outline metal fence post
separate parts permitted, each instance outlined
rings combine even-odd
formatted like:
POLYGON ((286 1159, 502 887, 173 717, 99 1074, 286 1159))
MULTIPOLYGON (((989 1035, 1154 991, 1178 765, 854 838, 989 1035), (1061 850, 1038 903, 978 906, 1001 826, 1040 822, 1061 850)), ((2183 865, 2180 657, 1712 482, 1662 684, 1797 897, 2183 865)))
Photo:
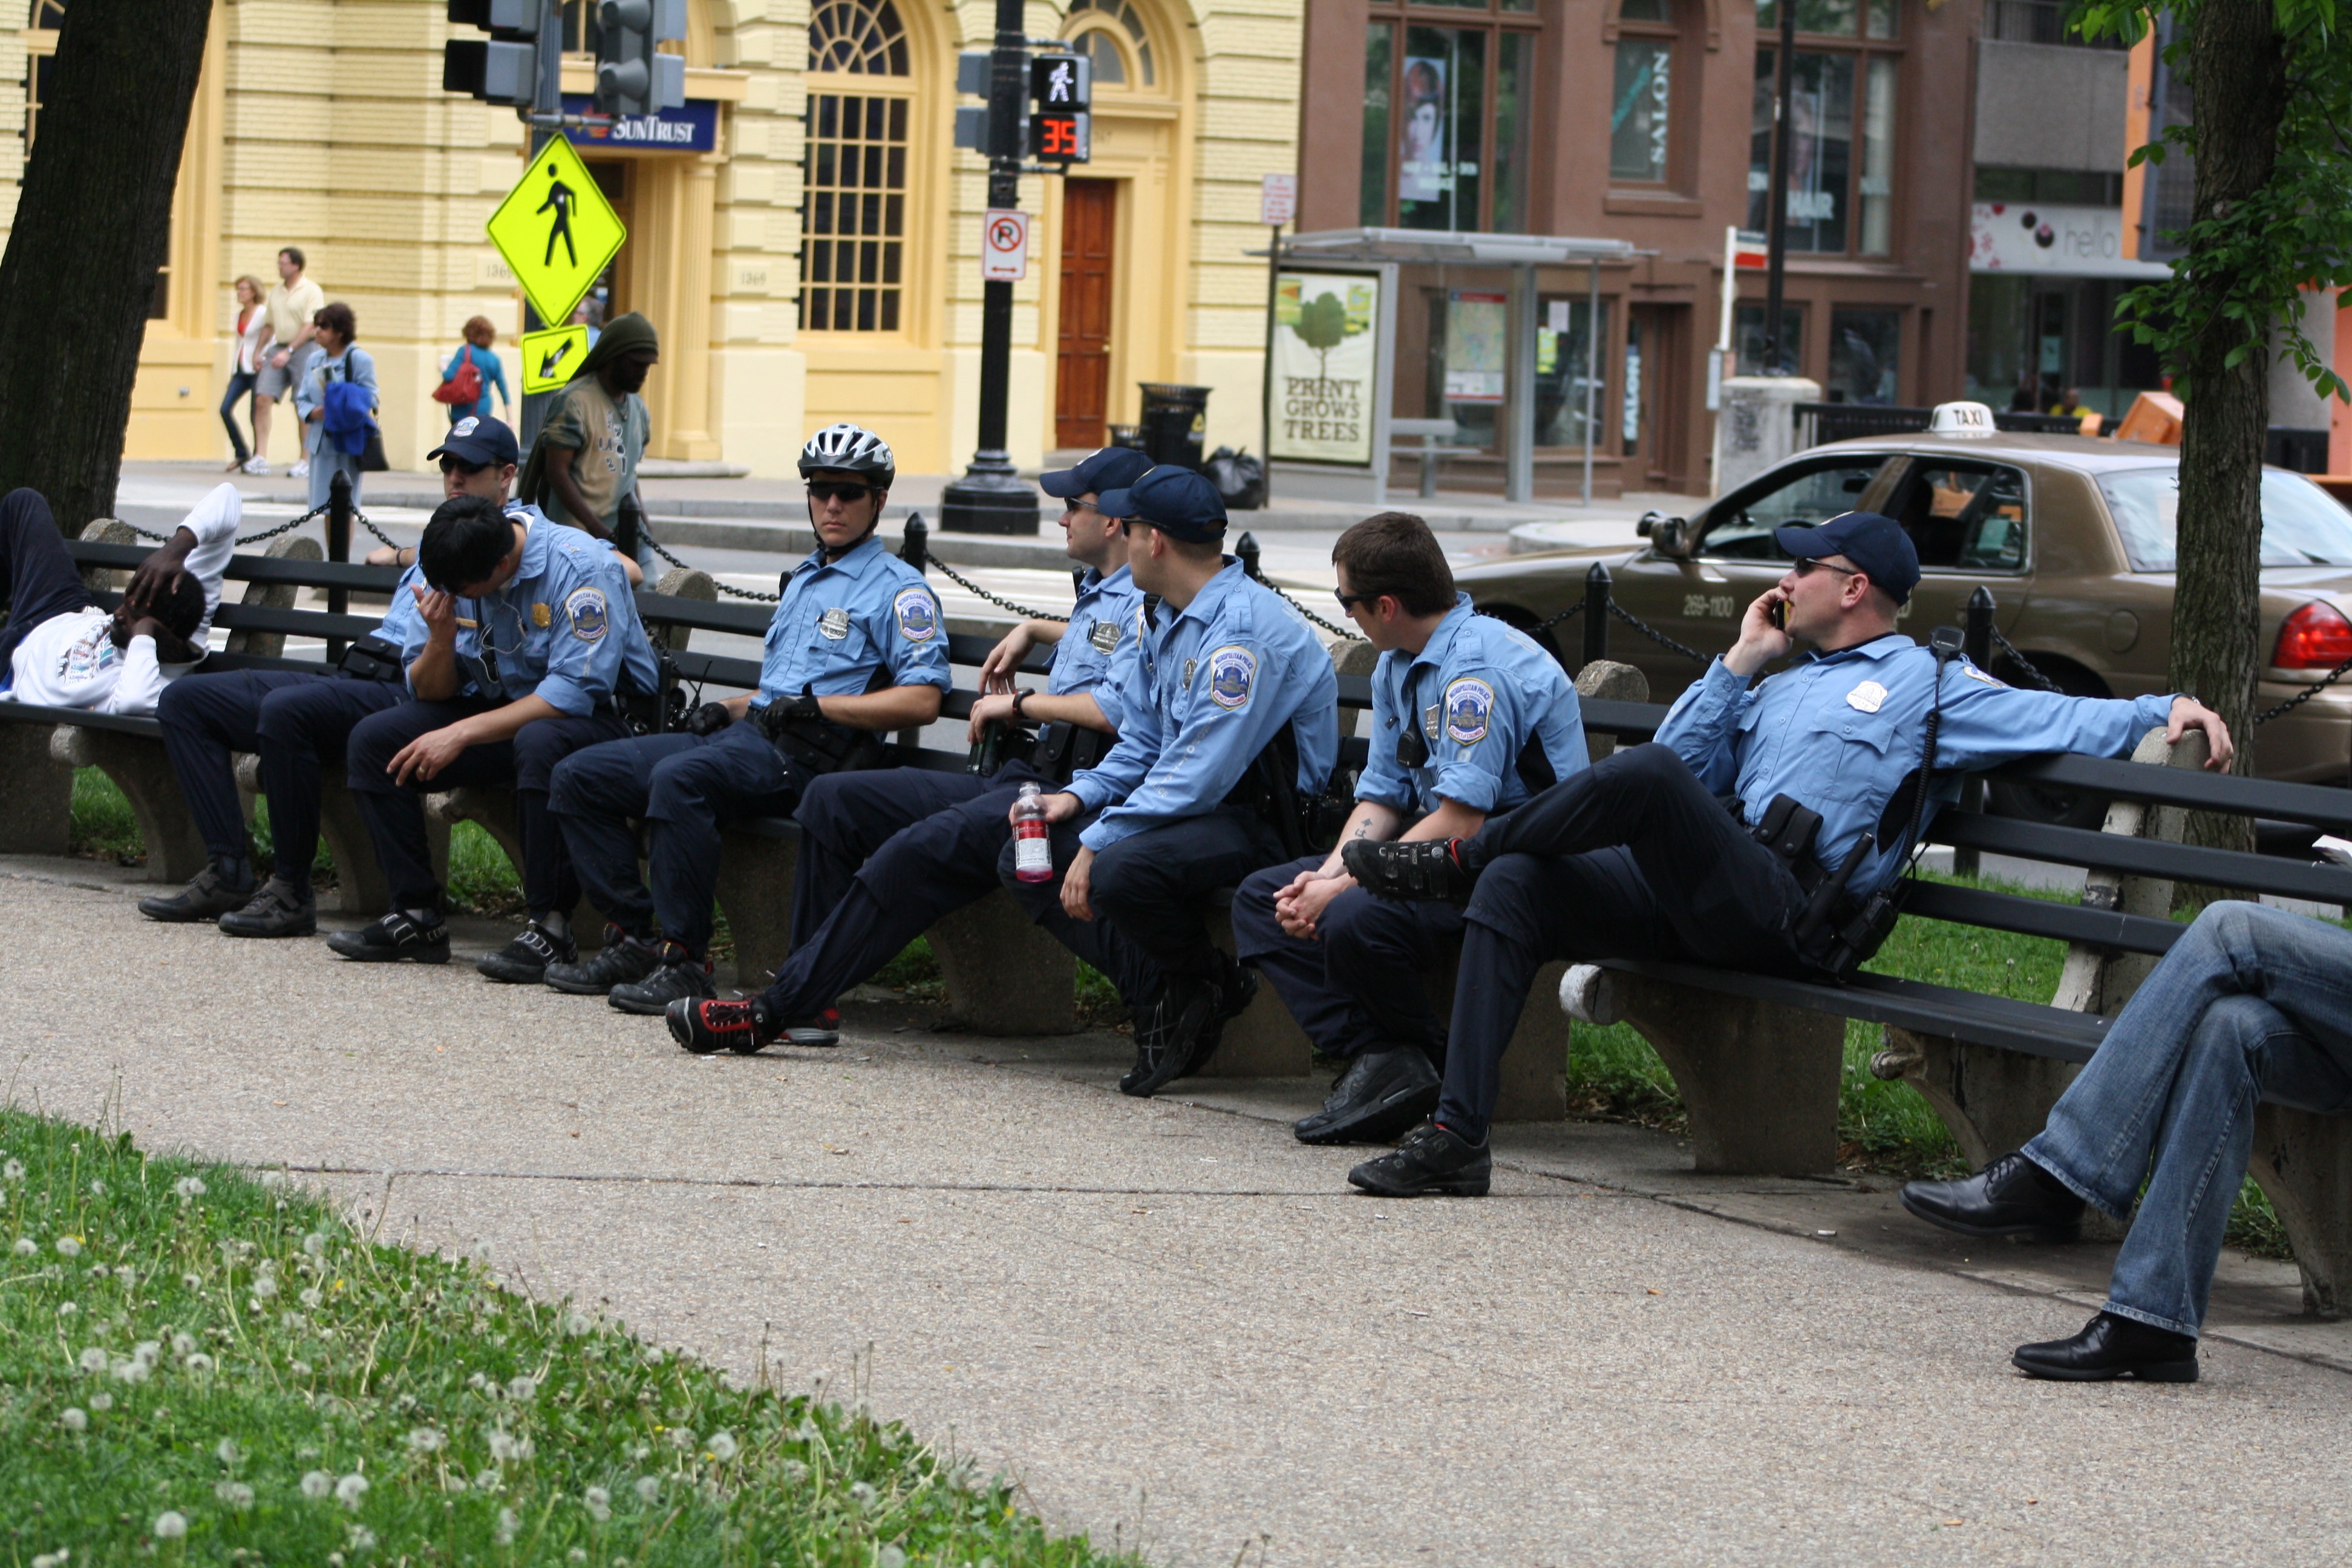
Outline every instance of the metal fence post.
POLYGON ((1607 658, 1612 579, 1605 564, 1596 562, 1587 573, 1584 606, 1581 616, 1583 623, 1583 664, 1607 658))
POLYGON ((1235 545, 1234 552, 1244 568, 1246 577, 1254 581, 1263 580, 1260 566, 1260 548, 1252 532, 1244 531, 1235 545))
MULTIPOLYGON (((1964 655, 1980 669, 1990 670, 1996 601, 1988 587, 1979 584, 1967 604, 1964 634, 1964 655)), ((1966 813, 1981 814, 1986 802, 1986 783, 1980 776, 1971 775, 1963 780, 1958 808, 1966 813)), ((1956 847, 1953 851, 1953 875, 1972 878, 1980 874, 1980 852, 1973 848, 1956 847)))
MULTIPOLYGON (((347 471, 339 470, 331 479, 329 508, 326 529, 326 552, 328 561, 340 563, 349 563, 353 507, 352 479, 347 471)), ((348 588, 332 586, 327 590, 328 611, 335 615, 348 614, 349 605, 348 588)), ((331 665, 340 661, 346 647, 345 638, 331 637, 326 639, 327 659, 331 665)))
POLYGON ((929 557, 927 544, 929 529, 919 513, 910 513, 904 523, 899 558, 921 573, 927 573, 929 557))

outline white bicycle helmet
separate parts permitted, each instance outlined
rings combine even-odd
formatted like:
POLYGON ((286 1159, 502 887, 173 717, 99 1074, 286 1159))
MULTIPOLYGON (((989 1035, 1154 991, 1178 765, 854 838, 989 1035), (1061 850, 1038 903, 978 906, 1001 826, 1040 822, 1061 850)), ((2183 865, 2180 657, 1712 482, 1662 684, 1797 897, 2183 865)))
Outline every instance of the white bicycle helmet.
POLYGON ((859 473, 879 489, 887 489, 895 479, 895 458, 890 447, 877 435, 851 422, 838 422, 821 429, 807 440, 799 458, 799 470, 803 479, 818 468, 859 473))

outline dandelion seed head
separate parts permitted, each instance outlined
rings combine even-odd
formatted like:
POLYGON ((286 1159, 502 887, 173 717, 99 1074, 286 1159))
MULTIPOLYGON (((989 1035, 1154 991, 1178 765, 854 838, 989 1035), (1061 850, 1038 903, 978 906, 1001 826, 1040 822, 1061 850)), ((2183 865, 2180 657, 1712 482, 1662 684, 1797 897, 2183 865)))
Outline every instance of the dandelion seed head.
POLYGON ((26 1166, 18 1160, 10 1157, 0 1168, 0 1178, 11 1182, 22 1180, 26 1173, 26 1166))
POLYGON ((135 1360, 123 1359, 113 1362, 110 1369, 110 1374, 115 1381, 134 1385, 148 1381, 152 1369, 148 1363, 135 1360))
POLYGON ((364 1476, 355 1472, 344 1476, 335 1484, 334 1494, 337 1500, 348 1508, 356 1510, 371 1485, 364 1476))
POLYGON ((289 1363, 289 1374, 299 1378, 306 1378, 311 1376, 314 1369, 309 1363, 299 1360, 289 1363))
POLYGON ((512 1508, 501 1508, 497 1518, 496 1542, 500 1545, 511 1545, 521 1521, 512 1508))
POLYGON ((134 1346, 132 1359, 152 1367, 162 1358, 162 1345, 158 1341, 142 1341, 134 1346))
POLYGON ((671 1430, 669 1434, 669 1440, 672 1446, 677 1449, 689 1451, 696 1446, 696 1436, 689 1427, 678 1427, 671 1430))
POLYGON ((267 1300, 276 1297, 279 1286, 274 1275, 266 1273, 257 1273, 251 1285, 251 1293, 257 1300, 267 1300))
POLYGON ((377 1539, 373 1531, 364 1525, 354 1524, 349 1527, 347 1534, 347 1544, 352 1552, 363 1552, 371 1550, 377 1544, 377 1539))
POLYGON ((572 1563, 580 1563, 584 1564, 588 1559, 588 1555, 584 1548, 573 1547, 567 1552, 567 1561, 572 1563))
POLYGON ((93 1413, 103 1414, 113 1408, 113 1395, 102 1390, 92 1394, 89 1400, 89 1406, 93 1413))
POLYGON ((639 1478, 634 1484, 634 1490, 640 1502, 646 1505, 652 1505, 658 1498, 661 1483, 657 1478, 649 1475, 639 1478))
POLYGON ((60 1257, 72 1258, 79 1255, 83 1247, 82 1239, 79 1236, 66 1235, 58 1237, 54 1244, 55 1250, 60 1257))
POLYGON ((30 1237, 21 1237, 14 1243, 13 1250, 16 1255, 21 1257, 28 1257, 36 1255, 39 1250, 37 1243, 30 1237))
POLYGON ((536 1380, 529 1375, 519 1375, 509 1382, 506 1388, 507 1398, 517 1403, 528 1402, 535 1397, 538 1387, 536 1380))
POLYGON ((905 1568, 908 1558, 904 1551, 896 1545, 885 1546, 876 1558, 877 1568, 905 1568))
POLYGON ((102 1196, 107 1190, 103 1180, 94 1179, 90 1182, 89 1189, 91 1194, 102 1196))
POLYGON ((167 1510, 156 1517, 151 1531, 157 1540, 179 1540, 186 1534, 187 1521, 184 1516, 176 1510, 167 1510))
POLYGON ((214 1368, 215 1363, 212 1357, 202 1352, 191 1352, 186 1361, 186 1367, 190 1373, 200 1376, 209 1373, 214 1368))
POLYGON ((323 1300, 323 1293, 318 1287, 311 1287, 305 1289, 299 1293, 299 1300, 303 1307, 314 1310, 320 1306, 323 1300))
POLYGON ((781 1468, 785 1479, 795 1485, 804 1483, 810 1475, 810 1470, 808 1465, 797 1460, 786 1460, 781 1468))
POLYGON ((712 1458, 721 1462, 730 1461, 735 1458, 739 1450, 737 1442, 729 1432, 722 1430, 713 1434, 708 1440, 707 1448, 712 1458))
POLYGON ((849 1489, 849 1495, 852 1500, 863 1508, 871 1508, 879 1495, 874 1487, 863 1480, 852 1484, 849 1489))
POLYGON ((428 1453, 438 1451, 446 1446, 446 1436, 440 1430, 430 1426, 420 1426, 410 1431, 405 1441, 412 1451, 428 1453))
POLYGON ((328 1239, 323 1232, 313 1231, 305 1236, 302 1245, 305 1253, 313 1258, 322 1257, 326 1251, 328 1239))
POLYGON ((584 1313, 576 1310, 567 1314, 563 1321, 563 1329, 567 1335, 573 1337, 583 1336, 590 1332, 593 1326, 592 1320, 584 1313))
POLYGON ((81 1408, 69 1406, 61 1412, 58 1423, 67 1430, 77 1433, 86 1432, 89 1424, 88 1415, 81 1408))
POLYGON ((69 1317, 78 1313, 79 1310, 78 1304, 69 1300, 58 1304, 58 1314, 62 1317, 69 1317))
POLYGON ((203 1282, 201 1277, 192 1271, 180 1277, 184 1288, 193 1291, 201 1289, 203 1282))
POLYGON ((93 1346, 86 1349, 80 1353, 78 1363, 82 1371, 88 1373, 100 1373, 106 1370, 109 1360, 107 1352, 101 1348, 93 1346))
POLYGON ((328 1497, 334 1490, 335 1479, 326 1471, 315 1469, 305 1473, 300 1481, 300 1489, 305 1497, 316 1500, 328 1497))
POLYGON ((173 1352, 184 1358, 194 1351, 198 1342, 194 1336, 183 1331, 173 1332, 171 1342, 173 1352))
POLYGON ((215 1484, 214 1492, 216 1499, 234 1511, 245 1511, 253 1506, 255 1496, 253 1489, 246 1483, 225 1479, 215 1484))

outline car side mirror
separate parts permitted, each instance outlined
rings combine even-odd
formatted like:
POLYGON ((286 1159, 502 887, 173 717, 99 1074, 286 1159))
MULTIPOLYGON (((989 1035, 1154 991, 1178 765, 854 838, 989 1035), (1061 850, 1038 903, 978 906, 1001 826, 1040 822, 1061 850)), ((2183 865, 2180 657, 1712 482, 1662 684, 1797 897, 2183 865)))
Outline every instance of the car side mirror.
POLYGON ((1685 519, 1662 515, 1654 511, 1645 515, 1637 526, 1637 533, 1652 541, 1653 549, 1661 555, 1677 557, 1685 553, 1689 526, 1685 519))

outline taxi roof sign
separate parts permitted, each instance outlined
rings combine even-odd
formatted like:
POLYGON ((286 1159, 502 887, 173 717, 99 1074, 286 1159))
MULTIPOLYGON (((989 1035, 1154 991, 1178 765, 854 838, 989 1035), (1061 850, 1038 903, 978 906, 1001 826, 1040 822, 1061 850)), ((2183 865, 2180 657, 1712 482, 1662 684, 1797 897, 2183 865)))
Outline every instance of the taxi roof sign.
POLYGON ((522 366, 522 391, 525 395, 554 391, 568 384, 577 373, 590 348, 588 326, 577 323, 570 323, 547 330, 521 335, 519 345, 522 366))
POLYGON ((1970 401, 1954 401, 1938 405, 1932 410, 1928 431, 1931 436, 1946 437, 1990 437, 1997 434, 1997 426, 1992 409, 1985 404, 1970 401))
POLYGON ((516 276, 543 322, 563 323, 613 259, 626 239, 626 229, 570 142, 559 139, 540 149, 486 226, 488 235, 516 276))

